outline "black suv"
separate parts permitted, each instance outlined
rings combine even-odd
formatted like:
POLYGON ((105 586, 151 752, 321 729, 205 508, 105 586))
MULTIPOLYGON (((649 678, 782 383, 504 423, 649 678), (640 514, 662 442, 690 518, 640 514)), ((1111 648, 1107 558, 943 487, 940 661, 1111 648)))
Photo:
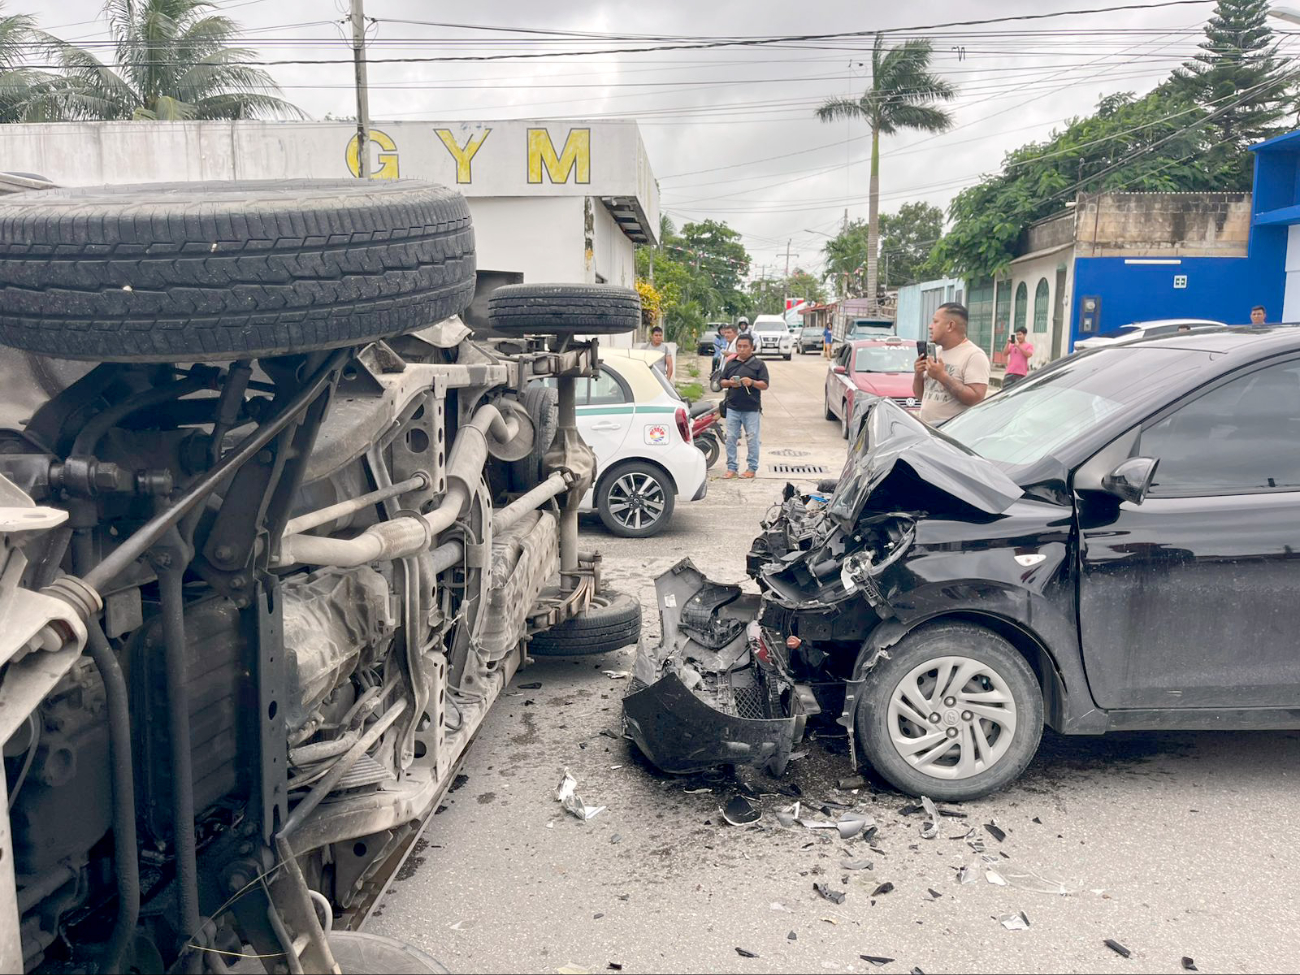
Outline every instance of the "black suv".
POLYGON ((878 772, 903 791, 949 800, 979 797, 1016 779, 1035 753, 1044 722, 1064 734, 1098 734, 1113 730, 1300 728, 1300 660, 1293 642, 1300 625, 1300 329, 1286 327, 1191 334, 1084 353, 1058 362, 934 430, 886 400, 873 406, 831 496, 799 495, 788 485, 784 504, 765 521, 748 563, 762 595, 710 582, 685 562, 657 580, 664 643, 642 648, 624 712, 641 750, 665 770, 686 771, 721 763, 784 765, 807 720, 820 713, 843 725, 878 772))

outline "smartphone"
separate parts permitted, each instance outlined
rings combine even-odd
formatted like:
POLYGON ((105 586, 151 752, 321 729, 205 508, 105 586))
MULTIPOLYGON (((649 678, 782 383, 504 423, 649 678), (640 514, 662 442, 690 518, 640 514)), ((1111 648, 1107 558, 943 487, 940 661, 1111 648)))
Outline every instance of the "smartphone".
POLYGON ((925 340, 916 340, 916 345, 918 357, 926 356, 929 343, 925 340))
POLYGON ((937 347, 935 342, 927 342, 925 354, 928 358, 937 361, 937 347))

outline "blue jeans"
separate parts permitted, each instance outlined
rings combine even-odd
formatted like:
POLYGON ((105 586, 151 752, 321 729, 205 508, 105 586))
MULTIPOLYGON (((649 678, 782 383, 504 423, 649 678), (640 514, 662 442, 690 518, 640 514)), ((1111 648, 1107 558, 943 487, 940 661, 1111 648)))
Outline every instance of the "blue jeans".
POLYGON ((757 471, 759 463, 760 433, 761 412, 757 411, 738 411, 733 409, 728 411, 725 418, 727 469, 734 472, 738 471, 738 448, 741 430, 744 429, 747 448, 747 470, 757 471))

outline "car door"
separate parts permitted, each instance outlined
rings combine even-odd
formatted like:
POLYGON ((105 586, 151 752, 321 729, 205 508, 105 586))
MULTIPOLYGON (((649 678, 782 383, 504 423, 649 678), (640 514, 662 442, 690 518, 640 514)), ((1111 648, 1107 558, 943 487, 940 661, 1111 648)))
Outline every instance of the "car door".
POLYGON ((1140 504, 1080 498, 1079 628, 1089 682, 1098 705, 1108 708, 1300 707, 1300 597, 1300 359, 1293 358, 1241 371, 1189 396, 1143 425, 1131 455, 1159 459, 1148 497, 1140 504))
POLYGON ((851 373, 851 358, 853 350, 851 345, 844 345, 834 352, 831 366, 828 367, 826 385, 828 406, 831 412, 841 417, 845 416, 844 403, 852 382, 851 373), (843 372, 836 372, 836 369, 843 369, 843 372))
POLYGON ((633 422, 634 407, 630 387, 607 365, 602 365, 596 379, 581 379, 577 381, 577 401, 576 408, 579 430, 584 440, 591 446, 597 457, 598 470, 606 469, 618 460, 633 422))

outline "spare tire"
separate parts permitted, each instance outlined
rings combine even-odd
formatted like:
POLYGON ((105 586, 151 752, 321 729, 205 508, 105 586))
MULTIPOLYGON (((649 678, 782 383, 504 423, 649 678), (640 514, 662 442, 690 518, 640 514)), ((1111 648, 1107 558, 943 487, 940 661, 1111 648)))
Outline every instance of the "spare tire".
POLYGON ((522 284, 501 286, 489 297, 489 321, 492 329, 504 334, 620 334, 637 329, 642 321, 640 296, 635 290, 616 286, 599 284, 522 284))
POLYGON ((520 402, 533 421, 535 433, 532 449, 527 456, 510 464, 509 469, 512 489, 522 493, 536 486, 541 481, 545 454, 550 450, 558 431, 558 392, 553 386, 531 385, 524 390, 520 402))
POLYGON ((606 589, 594 596, 587 611, 548 630, 537 633, 529 640, 528 653, 535 656, 558 656, 602 654, 637 643, 641 633, 642 615, 640 602, 635 597, 606 589))
POLYGON ((473 229, 465 199, 452 190, 421 181, 289 180, 176 183, 45 190, 0 197, 0 344, 64 358, 150 362, 259 357, 355 345, 424 327, 464 310, 473 296, 475 277, 473 229))

